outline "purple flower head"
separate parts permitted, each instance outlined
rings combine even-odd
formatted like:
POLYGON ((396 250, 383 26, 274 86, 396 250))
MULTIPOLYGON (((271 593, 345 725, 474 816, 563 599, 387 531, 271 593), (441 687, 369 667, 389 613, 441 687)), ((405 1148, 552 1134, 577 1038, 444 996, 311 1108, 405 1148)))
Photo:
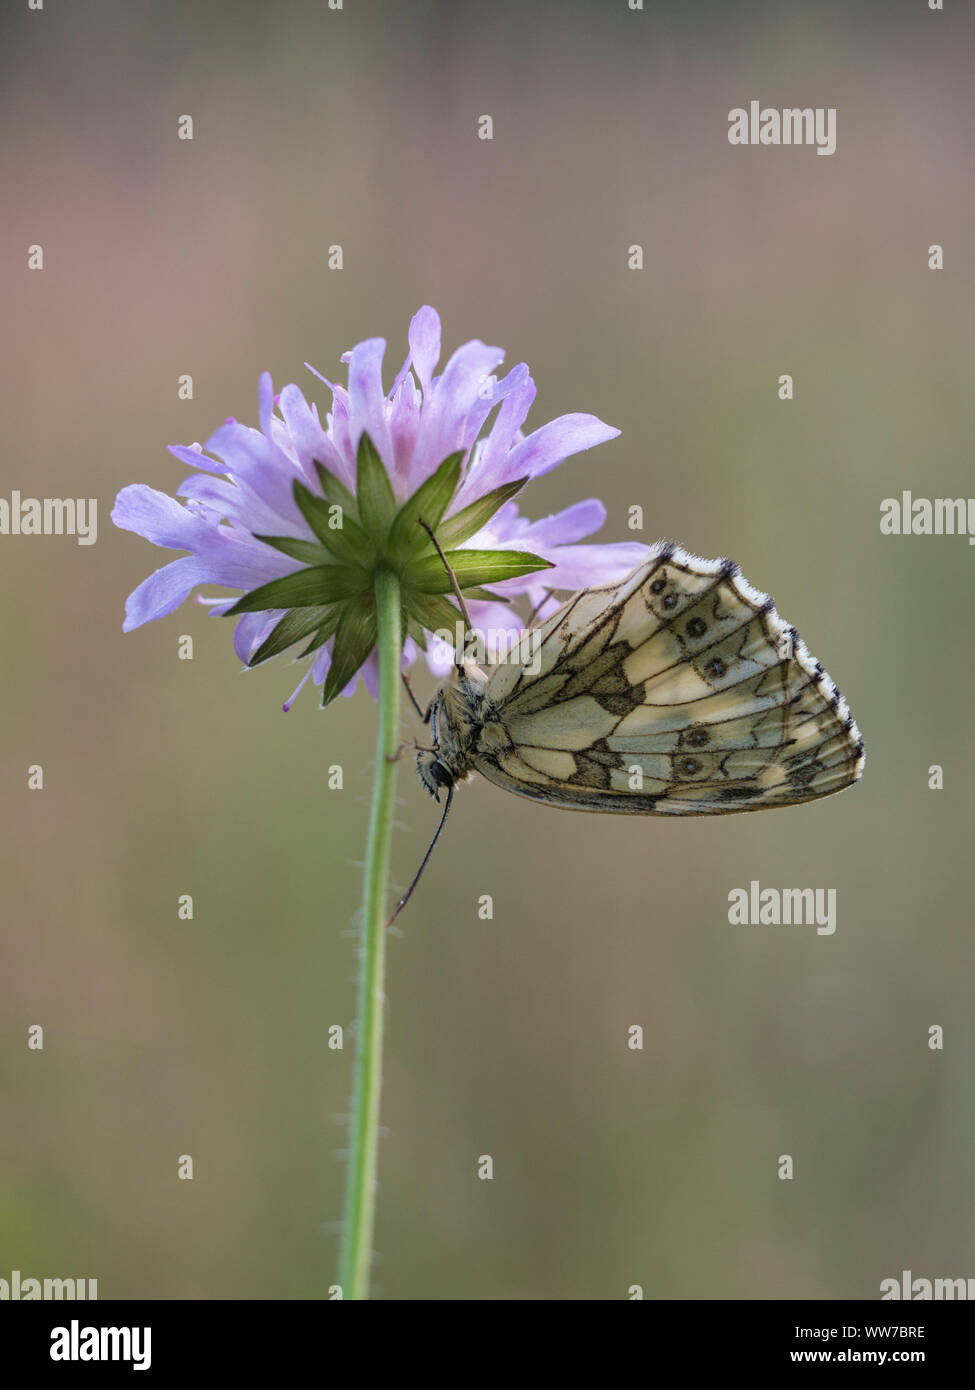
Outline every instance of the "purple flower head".
POLYGON ((323 687, 323 703, 354 692, 360 674, 374 695, 377 680, 374 584, 377 568, 394 569, 401 584, 405 628, 404 667, 424 648, 432 670, 443 675, 451 655, 428 634, 453 627, 459 616, 442 562, 418 517, 432 527, 466 597, 474 626, 517 634, 524 627, 510 600, 525 594, 533 607, 550 604, 550 590, 571 590, 620 579, 645 556, 644 545, 579 545, 606 520, 603 504, 592 498, 536 523, 521 516, 514 499, 528 480, 620 432, 588 414, 567 414, 526 436, 521 429, 536 392, 525 363, 496 378, 504 353, 475 339, 456 350, 436 376, 441 350, 440 316, 427 305, 410 322, 408 355, 386 395, 381 377, 385 340, 368 338, 347 354, 348 386, 325 381, 334 399, 324 425, 297 385, 289 384, 275 397, 268 373, 260 381, 259 430, 228 419, 202 446, 171 446, 170 452, 194 470, 176 490, 182 502, 144 484, 124 487, 117 498, 111 519, 162 547, 189 552, 148 576, 127 599, 124 631, 173 612, 200 585, 219 584, 243 591, 242 598, 213 601, 211 613, 239 615, 234 642, 239 659, 252 666, 297 645, 309 664, 286 709, 307 679, 323 687))

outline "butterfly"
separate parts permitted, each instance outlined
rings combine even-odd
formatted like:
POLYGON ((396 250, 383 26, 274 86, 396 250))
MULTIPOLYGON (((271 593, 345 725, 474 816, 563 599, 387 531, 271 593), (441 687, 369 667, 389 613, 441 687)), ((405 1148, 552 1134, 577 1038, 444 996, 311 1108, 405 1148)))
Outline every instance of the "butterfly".
POLYGON ((463 653, 427 712, 433 746, 417 755, 418 778, 435 799, 446 789, 447 804, 421 873, 443 827, 454 786, 476 772, 504 790, 558 807, 582 811, 681 816, 737 813, 803 803, 838 792, 862 777, 865 745, 844 698, 793 628, 781 620, 770 598, 750 585, 732 560, 702 560, 669 543, 658 543, 622 583, 582 590, 531 633, 532 661, 502 660, 489 674, 463 653))

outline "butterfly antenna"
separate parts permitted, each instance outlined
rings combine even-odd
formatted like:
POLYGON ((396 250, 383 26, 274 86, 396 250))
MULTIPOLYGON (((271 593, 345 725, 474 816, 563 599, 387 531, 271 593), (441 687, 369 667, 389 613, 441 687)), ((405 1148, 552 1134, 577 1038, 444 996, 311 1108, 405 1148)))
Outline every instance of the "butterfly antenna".
POLYGON ((438 827, 415 876, 407 891, 398 902, 386 924, 387 928, 391 927, 400 912, 406 905, 413 893, 429 861, 443 829, 452 802, 453 792, 453 784, 447 785, 445 804, 438 827))
MULTIPOLYGON (((472 631, 472 622, 463 596, 455 574, 432 528, 422 518, 418 518, 418 523, 427 533, 443 564, 450 581, 453 592, 458 602, 465 624, 465 646, 467 632, 472 631)), ((463 665, 463 653, 455 653, 455 665, 460 669, 463 665)))

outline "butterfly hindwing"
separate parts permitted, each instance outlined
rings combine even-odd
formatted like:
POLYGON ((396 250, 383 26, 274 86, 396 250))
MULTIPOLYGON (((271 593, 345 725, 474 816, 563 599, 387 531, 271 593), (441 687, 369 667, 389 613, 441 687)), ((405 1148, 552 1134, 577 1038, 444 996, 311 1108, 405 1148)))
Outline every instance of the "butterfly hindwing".
POLYGON ((795 630, 781 621, 767 596, 752 588, 730 561, 702 561, 673 546, 661 545, 621 584, 583 591, 540 626, 533 662, 502 662, 488 678, 485 695, 496 723, 488 727, 471 762, 489 781, 522 795, 572 809, 657 814, 718 814, 798 803, 827 795, 855 782, 863 771, 863 744, 849 710, 823 668, 811 657, 795 630))

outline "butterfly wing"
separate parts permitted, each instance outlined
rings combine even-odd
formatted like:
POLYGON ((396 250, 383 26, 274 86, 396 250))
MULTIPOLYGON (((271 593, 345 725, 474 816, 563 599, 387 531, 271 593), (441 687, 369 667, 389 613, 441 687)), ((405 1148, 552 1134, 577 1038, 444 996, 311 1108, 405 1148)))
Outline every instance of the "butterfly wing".
POLYGON ((507 661, 494 668, 485 693, 497 724, 488 724, 472 765, 489 781, 521 795, 571 809, 654 814, 719 814, 801 803, 837 792, 861 778, 864 761, 863 742, 844 699, 794 630, 779 618, 770 599, 747 584, 732 561, 703 561, 667 543, 652 547, 647 560, 620 584, 580 592, 539 628, 535 658, 523 664, 507 661))

